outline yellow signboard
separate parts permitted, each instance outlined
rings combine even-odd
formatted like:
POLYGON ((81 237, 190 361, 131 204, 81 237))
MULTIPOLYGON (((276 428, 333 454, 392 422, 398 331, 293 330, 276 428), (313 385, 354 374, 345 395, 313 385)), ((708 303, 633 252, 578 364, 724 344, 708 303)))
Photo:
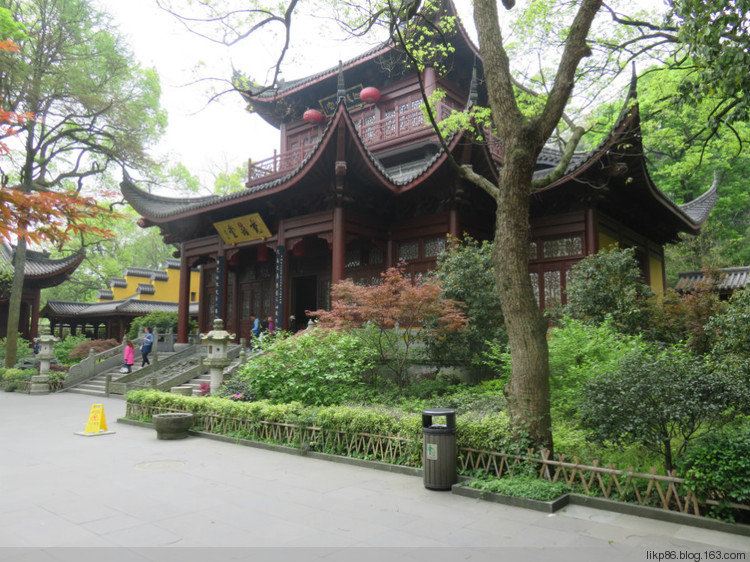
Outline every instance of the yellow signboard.
POLYGON ((214 223, 216 229, 225 243, 230 244, 267 238, 272 235, 258 212, 245 216, 214 223))
POLYGON ((91 409, 84 433, 98 433, 101 431, 107 431, 107 425, 103 405, 99 404, 94 404, 91 409))

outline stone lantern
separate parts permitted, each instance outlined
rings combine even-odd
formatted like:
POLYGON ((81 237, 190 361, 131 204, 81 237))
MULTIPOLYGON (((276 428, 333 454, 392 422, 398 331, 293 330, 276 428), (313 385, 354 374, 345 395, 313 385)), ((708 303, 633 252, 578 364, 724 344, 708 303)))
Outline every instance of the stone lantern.
POLYGON ((31 383, 30 394, 48 394, 50 390, 49 383, 49 379, 50 361, 55 357, 54 352, 54 343, 60 339, 52 335, 49 326, 44 325, 40 327, 41 335, 34 340, 39 344, 39 350, 37 357, 40 361, 40 365, 39 374, 31 377, 31 383))
POLYGON ((208 343, 208 356, 204 364, 210 368, 210 391, 212 395, 220 388, 223 382, 223 369, 229 365, 230 361, 228 354, 228 345, 229 341, 234 340, 237 335, 231 334, 223 329, 223 320, 217 317, 214 321, 214 329, 207 334, 201 334, 202 343, 208 343))

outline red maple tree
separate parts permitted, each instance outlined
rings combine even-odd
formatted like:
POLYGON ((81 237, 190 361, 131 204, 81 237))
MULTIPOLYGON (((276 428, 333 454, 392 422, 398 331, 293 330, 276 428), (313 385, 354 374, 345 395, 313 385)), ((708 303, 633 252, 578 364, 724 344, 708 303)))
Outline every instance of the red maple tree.
POLYGON ((405 262, 381 274, 381 283, 373 285, 359 285, 350 280, 344 280, 335 284, 331 289, 332 305, 330 311, 320 310, 309 312, 309 316, 317 318, 318 326, 330 329, 341 329, 364 328, 362 334, 376 349, 383 364, 394 374, 399 385, 404 386, 407 381, 407 370, 412 358, 413 345, 428 335, 438 336, 442 333, 464 329, 467 324, 467 318, 456 301, 442 297, 440 283, 435 278, 408 278, 405 273, 405 262))

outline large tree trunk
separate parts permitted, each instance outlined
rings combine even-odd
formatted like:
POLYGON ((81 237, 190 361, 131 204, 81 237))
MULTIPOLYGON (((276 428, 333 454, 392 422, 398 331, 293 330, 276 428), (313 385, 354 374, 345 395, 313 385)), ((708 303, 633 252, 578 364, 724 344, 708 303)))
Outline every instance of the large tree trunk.
POLYGON ((510 344, 512 364, 512 374, 505 390, 512 426, 519 437, 528 436, 536 447, 553 448, 550 413, 550 396, 547 336, 547 324, 536 300, 530 280, 528 247, 530 234, 529 213, 529 202, 532 175, 536 158, 536 151, 519 149, 513 151, 513 156, 507 158, 502 172, 501 185, 505 186, 500 191, 497 200, 497 212, 494 253, 495 274, 510 344))
POLYGON ((26 240, 22 237, 18 241, 13 262, 14 271, 9 300, 9 305, 7 327, 5 366, 10 368, 14 366, 17 360, 18 340, 18 330, 20 319, 20 313, 23 293, 24 271, 26 260, 26 240))

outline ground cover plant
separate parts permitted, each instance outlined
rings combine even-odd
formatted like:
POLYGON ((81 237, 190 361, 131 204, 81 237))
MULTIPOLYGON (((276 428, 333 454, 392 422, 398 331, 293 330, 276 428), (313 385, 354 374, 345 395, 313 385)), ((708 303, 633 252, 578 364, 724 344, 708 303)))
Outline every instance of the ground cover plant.
POLYGON ((561 482, 553 482, 532 476, 513 476, 502 478, 489 478, 483 477, 475 478, 468 482, 467 486, 477 489, 512 497, 525 498, 540 501, 552 501, 570 492, 571 487, 561 482))

